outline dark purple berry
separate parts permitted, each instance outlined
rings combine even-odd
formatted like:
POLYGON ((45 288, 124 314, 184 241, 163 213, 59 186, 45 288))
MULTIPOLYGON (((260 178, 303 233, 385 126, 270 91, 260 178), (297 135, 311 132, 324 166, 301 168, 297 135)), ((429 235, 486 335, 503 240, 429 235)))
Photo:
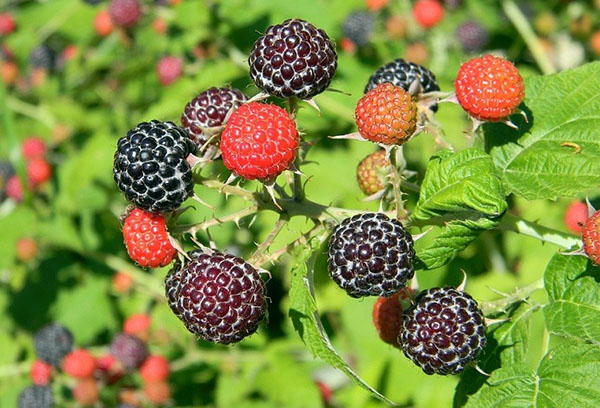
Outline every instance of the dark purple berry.
POLYGON ((34 69, 42 69, 47 71, 51 70, 54 64, 54 53, 49 46, 45 44, 41 44, 32 50, 29 56, 29 62, 30 66, 34 69))
POLYGON ((488 41, 489 35, 488 31, 477 22, 472 20, 470 20, 461 24, 456 30, 456 37, 466 52, 476 52, 481 51, 488 41))
POLYGON ((228 113, 238 108, 241 104, 247 100, 247 96, 239 90, 225 87, 221 88, 212 87, 199 94, 191 101, 187 104, 181 117, 181 122, 183 127, 188 133, 190 138, 201 148, 208 142, 210 136, 204 133, 203 129, 219 127, 223 125, 228 113))
POLYGON ((349 39, 358 46, 364 46, 369 42, 374 26, 374 19, 373 14, 365 11, 356 11, 347 16, 342 25, 342 29, 343 35, 349 39))
POLYGON ((143 122, 139 124, 118 141, 117 148, 114 158, 113 177, 120 190, 125 193, 125 198, 137 206, 151 212, 167 212, 175 210, 192 194, 193 186, 191 166, 186 160, 189 154, 195 152, 195 146, 184 130, 176 126, 171 122, 162 122, 154 120, 150 122, 143 122))
POLYGON ((256 41, 249 57, 250 75, 252 79, 259 88, 268 94, 282 98, 297 97, 301 99, 309 99, 325 90, 329 85, 337 69, 337 55, 335 49, 328 36, 324 31, 303 20, 297 19, 291 19, 279 24, 268 27, 265 34, 256 41))
POLYGON ((165 283, 166 296, 172 310, 185 325, 189 331, 208 341, 226 344, 237 342, 255 332, 266 311, 265 291, 264 284, 255 268, 242 259, 232 255, 216 252, 206 254, 200 251, 193 251, 189 253, 191 260, 184 264, 177 262, 166 278, 165 283))
POLYGON ((17 404, 18 408, 50 408, 54 406, 54 400, 52 391, 50 387, 46 386, 33 385, 23 389, 19 395, 17 404))
POLYGON ((72 350, 73 344, 73 337, 70 331, 60 324, 56 323, 45 326, 36 333, 34 337, 34 347, 37 358, 45 362, 54 366, 59 366, 63 358, 72 350))
POLYGON ((469 294, 450 287, 432 288, 421 293, 415 300, 415 304, 405 311, 403 317, 403 326, 399 338, 404 354, 409 358, 427 374, 438 374, 442 375, 457 374, 463 371, 466 365, 475 360, 480 352, 486 346, 486 327, 483 314, 477 303, 469 294))
POLYGON ((336 227, 329 241, 328 264, 329 273, 333 280, 352 297, 377 296, 390 296, 402 289, 415 273, 412 264, 415 255, 412 237, 404 228, 398 220, 389 218, 385 215, 380 213, 364 213, 347 218, 336 227))
POLYGON ((113 340, 110 347, 110 352, 126 369, 134 369, 139 367, 144 361, 148 355, 148 350, 146 344, 137 337, 128 334, 120 333, 113 340))

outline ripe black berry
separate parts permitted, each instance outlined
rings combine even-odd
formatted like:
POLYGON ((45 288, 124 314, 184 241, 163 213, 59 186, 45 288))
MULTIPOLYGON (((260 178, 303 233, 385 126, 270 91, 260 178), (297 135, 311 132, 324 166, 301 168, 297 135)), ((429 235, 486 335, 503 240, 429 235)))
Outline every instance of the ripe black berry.
POLYGON ((212 87, 199 94, 185 106, 185 109, 181 117, 181 122, 183 127, 188 133, 190 138, 200 147, 204 146, 210 138, 204 134, 203 129, 222 126, 229 111, 237 109, 241 104, 247 100, 247 96, 239 90, 225 87, 221 88, 212 87))
POLYGON ((356 11, 347 16, 342 25, 342 29, 343 35, 349 39, 358 46, 363 46, 367 44, 373 31, 374 23, 374 18, 371 13, 364 11, 356 11))
POLYGON ((476 301, 468 294, 449 287, 442 288, 432 288, 423 292, 417 297, 413 306, 406 310, 403 316, 403 327, 399 338, 404 354, 408 357, 427 374, 438 374, 442 375, 455 374, 462 372, 467 364, 475 360, 486 344, 484 316, 476 301))
POLYGON ((126 369, 135 369, 141 365, 149 354, 146 344, 137 337, 128 334, 120 333, 113 340, 110 347, 110 352, 126 369))
POLYGON ((34 69, 43 69, 49 71, 53 67, 54 63, 54 53, 47 44, 41 44, 32 50, 29 56, 29 62, 30 66, 34 69))
POLYGON ((172 123, 153 120, 149 122, 143 122, 139 124, 118 141, 118 147, 114 157, 113 177, 120 190, 124 193, 127 200, 148 211, 155 212, 168 212, 176 209, 191 195, 193 187, 191 167, 185 158, 194 151, 195 147, 185 131, 172 123))
POLYGON ((46 386, 33 385, 23 389, 19 395, 18 400, 18 408, 51 408, 54 404, 54 400, 51 388, 46 386))
MULTIPOLYGON (((418 78, 423 93, 439 91, 440 88, 433 73, 423 66, 398 58, 378 68, 375 72, 369 79, 364 91, 366 93, 375 88, 378 84, 388 82, 394 85, 402 88, 407 92, 412 84, 418 78)), ((437 112, 437 105, 432 105, 431 110, 437 112)))
POLYGON ((238 342, 256 331, 266 312, 265 287, 256 269, 242 259, 232 255, 216 252, 205 254, 200 251, 193 251, 189 253, 191 260, 185 264, 177 262, 166 278, 165 285, 166 295, 171 309, 185 325, 189 331, 208 341, 226 344, 238 342))
POLYGON ((268 27, 265 34, 256 41, 249 58, 250 76, 257 86, 267 93, 282 98, 287 98, 293 96, 303 99, 308 99, 324 91, 329 85, 337 69, 337 55, 335 49, 328 36, 324 31, 303 20, 297 19, 289 19, 280 24, 268 27))
POLYGON ((44 327, 37 332, 34 337, 34 347, 36 355, 39 359, 47 363, 55 366, 59 366, 64 356, 72 350, 73 344, 73 337, 70 331, 60 324, 54 323, 44 327))
POLYGON ((482 50, 487 43, 489 36, 488 31, 480 24, 472 19, 461 24, 456 30, 456 37, 466 52, 477 52, 482 50))
POLYGON ((328 266, 330 275, 334 281, 352 297, 377 296, 390 296, 404 287, 414 274, 412 263, 415 256, 412 237, 404 228, 398 220, 389 218, 385 215, 380 213, 365 213, 346 218, 341 224, 336 227, 329 241, 328 266))

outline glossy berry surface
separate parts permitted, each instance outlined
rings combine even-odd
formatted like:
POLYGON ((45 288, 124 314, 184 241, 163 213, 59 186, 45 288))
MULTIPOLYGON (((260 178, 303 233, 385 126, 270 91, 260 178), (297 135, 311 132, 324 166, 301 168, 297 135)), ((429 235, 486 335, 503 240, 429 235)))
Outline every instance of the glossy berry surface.
POLYGON ((357 181, 360 188, 366 195, 372 195, 385 188, 385 177, 389 172, 390 162, 386 157, 386 152, 383 150, 378 150, 364 158, 359 164, 357 168, 357 181))
POLYGON ((116 336, 113 340, 110 347, 110 352, 126 369, 134 369, 139 367, 144 362, 148 355, 148 350, 146 344, 137 337, 122 333, 116 336))
POLYGON ((438 374, 442 375, 457 374, 463 371, 466 365, 474 361, 486 344, 486 327, 483 314, 476 301, 467 293, 448 287, 442 288, 432 288, 420 293, 415 300, 415 304, 404 313, 403 320, 403 327, 399 338, 404 354, 409 358, 427 374, 438 374))
POLYGON ((269 26, 264 34, 255 42, 249 58, 250 76, 257 86, 265 92, 276 97, 285 98, 293 96, 303 99, 308 99, 324 91, 329 85, 337 69, 337 55, 334 46, 325 32, 306 21, 298 19, 289 19, 280 24, 269 26))
POLYGON ((596 265, 600 265, 600 211, 597 211, 586 220, 583 226, 582 237, 584 250, 587 255, 596 265))
POLYGON ((294 120, 285 110, 275 105, 252 102, 243 105, 232 114, 221 136, 221 148, 223 161, 226 167, 235 174, 248 180, 257 179, 266 180, 276 176, 290 167, 296 156, 300 141, 294 120))
POLYGON ((185 325, 189 331, 208 341, 226 344, 237 342, 255 332, 266 311, 265 287, 256 269, 242 259, 232 255, 216 252, 209 254, 194 251, 189 254, 192 260, 184 265, 178 262, 165 278, 166 294, 170 307, 185 325))
POLYGON ((335 228, 329 241, 328 260, 328 267, 329 273, 333 280, 352 297, 377 296, 390 296, 402 289, 414 275, 413 262, 415 254, 411 235, 407 232, 398 220, 392 219, 381 213, 364 213, 347 218, 335 228))
POLYGON ((372 316, 373 323, 381 340, 389 344, 399 348, 400 346, 398 339, 402 325, 402 320, 403 310, 400 302, 400 298, 403 294, 402 290, 389 297, 379 297, 376 301, 373 307, 372 316))
POLYGON ((508 60, 488 54, 482 57, 474 58, 464 63, 459 69, 455 83, 456 96, 462 108, 471 116, 478 120, 495 122, 505 119, 515 111, 525 96, 525 89, 522 77, 514 65, 508 60))
POLYGON ((370 141, 387 145, 402 144, 409 140, 415 131, 417 123, 417 106, 411 95, 401 88, 388 83, 383 83, 367 93, 359 100, 355 110, 355 116, 358 129, 361 136, 370 141))
POLYGON ((427 29, 431 28, 435 26, 443 19, 444 15, 444 9, 442 5, 436 0, 417 0, 413 7, 413 16, 416 22, 422 27, 427 29))
POLYGON ((123 27, 132 27, 137 23, 141 16, 141 3, 137 0, 112 0, 109 5, 108 9, 112 22, 123 27))
POLYGON ((19 408, 52 408, 54 405, 54 398, 50 387, 46 386, 33 385, 26 388, 22 391, 19 395, 17 406, 19 408))
POLYGON ((200 147, 204 146, 209 140, 209 137, 204 133, 204 129, 213 128, 224 125, 225 120, 230 111, 233 112, 242 105, 247 99, 246 95, 237 89, 225 87, 221 88, 212 87, 197 95, 194 99, 187 104, 181 117, 182 126, 188 133, 190 138, 200 147))
POLYGON ((34 337, 34 347, 36 355, 39 359, 54 366, 59 366, 62 360, 71 350, 73 346, 73 337, 70 331, 66 328, 58 323, 54 323, 44 327, 37 332, 34 337))
POLYGON ((176 251, 169 240, 165 219, 163 215, 147 212, 138 208, 134 208, 125 220, 123 227, 123 235, 125 244, 130 258, 143 267, 147 267, 156 268, 168 265, 176 255, 176 251))
POLYGON ((149 122, 143 122, 139 124, 118 141, 117 148, 114 158, 113 177, 120 190, 125 193, 125 198, 140 208, 153 212, 168 212, 176 209, 191 195, 193 187, 191 167, 186 160, 189 154, 195 152, 195 147, 185 131, 172 123, 153 120, 149 122))

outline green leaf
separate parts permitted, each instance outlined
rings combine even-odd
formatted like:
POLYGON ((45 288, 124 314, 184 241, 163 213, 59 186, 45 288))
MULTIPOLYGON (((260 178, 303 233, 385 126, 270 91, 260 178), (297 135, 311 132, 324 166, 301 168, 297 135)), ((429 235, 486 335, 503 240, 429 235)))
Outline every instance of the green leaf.
POLYGON ((529 125, 515 116, 516 122, 519 126, 518 132, 502 124, 491 124, 484 126, 485 136, 489 151, 502 174, 502 180, 508 191, 522 196, 527 199, 555 199, 562 196, 574 196, 589 188, 596 187, 600 182, 600 163, 597 159, 600 154, 600 144, 597 137, 597 130, 600 126, 600 62, 594 62, 578 68, 547 76, 533 76, 525 81, 526 87, 525 110, 529 119, 529 125), (578 154, 574 146, 560 146, 566 142, 581 146, 581 150, 578 154))
POLYGON ((578 342, 569 342, 557 346, 546 355, 535 371, 522 363, 507 366, 494 372, 487 382, 468 402, 465 406, 470 408, 515 407, 538 407, 542 408, 585 407, 596 407, 600 398, 600 350, 595 346, 578 342))
POLYGON ((481 150, 470 148, 457 153, 446 150, 440 151, 430 159, 422 185, 419 200, 411 219, 419 225, 438 224, 446 226, 428 247, 418 250, 417 255, 424 268, 431 269, 442 266, 450 261, 484 231, 495 227, 499 221, 499 217, 506 211, 507 205, 501 181, 490 156, 481 150))
POLYGON ((557 253, 551 260, 547 267, 544 277, 545 286, 550 302, 544 309, 546 324, 549 331, 554 334, 575 338, 600 344, 600 292, 600 288, 597 281, 598 268, 594 266, 584 256, 566 256, 557 253))
POLYGON ((394 403, 370 386, 350 368, 348 364, 334 349, 320 321, 314 293, 313 283, 314 263, 320 245, 318 239, 312 239, 298 257, 296 266, 292 270, 292 277, 290 287, 290 304, 289 315, 296 330, 307 347, 315 357, 320 358, 334 367, 339 369, 357 384, 370 392, 376 397, 389 404, 394 405, 394 403))

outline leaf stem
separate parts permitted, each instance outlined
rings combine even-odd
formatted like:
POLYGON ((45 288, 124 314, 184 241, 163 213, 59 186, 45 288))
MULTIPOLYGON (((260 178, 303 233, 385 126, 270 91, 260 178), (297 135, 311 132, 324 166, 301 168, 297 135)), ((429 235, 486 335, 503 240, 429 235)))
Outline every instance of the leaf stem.
POLYGON ((497 230, 511 231, 531 237, 535 238, 541 241, 553 244, 565 249, 569 249, 580 244, 582 239, 573 235, 540 225, 534 222, 527 221, 517 216, 508 213, 503 216, 501 221, 496 228, 497 230))
POLYGON ((491 315, 503 312, 511 305, 518 302, 523 301, 536 291, 544 288, 544 283, 542 277, 540 279, 527 286, 521 288, 517 288, 513 293, 495 301, 485 302, 481 302, 480 305, 484 315, 491 315))
POLYGON ((542 72, 542 73, 546 75, 555 73, 556 71, 553 65, 546 54, 539 40, 527 19, 513 0, 503 0, 501 4, 504 12, 525 42, 534 59, 542 72))
POLYGON ((248 262, 252 264, 260 264, 261 259, 264 257, 264 254, 269 246, 271 245, 278 234, 288 221, 285 217, 280 217, 276 223, 272 230, 264 241, 260 244, 252 255, 248 258, 248 262))

